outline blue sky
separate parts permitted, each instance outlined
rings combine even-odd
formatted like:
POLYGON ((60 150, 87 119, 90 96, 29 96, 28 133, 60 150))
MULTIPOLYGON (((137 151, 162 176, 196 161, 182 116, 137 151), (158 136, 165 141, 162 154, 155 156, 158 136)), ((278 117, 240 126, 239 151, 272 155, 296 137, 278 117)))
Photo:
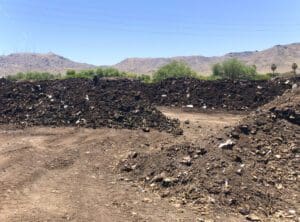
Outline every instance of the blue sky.
POLYGON ((277 44, 286 44, 300 41, 300 0, 96 0, 0 0, 0 54, 7 54, 17 52, 53 52, 77 61, 86 62, 98 65, 113 64, 118 62, 127 57, 167 57, 181 55, 203 55, 207 56, 220 55, 234 51, 259 50, 267 48, 277 44))

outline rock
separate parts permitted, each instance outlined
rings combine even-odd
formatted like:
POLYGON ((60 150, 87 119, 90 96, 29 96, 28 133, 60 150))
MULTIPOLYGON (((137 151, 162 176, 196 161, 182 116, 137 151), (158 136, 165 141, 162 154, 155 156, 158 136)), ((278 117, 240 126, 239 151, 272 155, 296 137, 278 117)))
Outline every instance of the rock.
POLYGON ((160 173, 162 174, 157 175, 152 178, 151 183, 155 182, 159 182, 163 181, 163 180, 165 177, 165 173, 160 173))
POLYGON ((190 121, 189 120, 185 120, 184 123, 186 124, 190 124, 190 121))
POLYGON ((235 139, 239 139, 240 137, 239 133, 235 131, 232 131, 231 133, 231 137, 235 139))
POLYGON ((147 203, 152 203, 153 201, 149 198, 144 198, 142 201, 142 202, 147 203))
POLYGON ((164 187, 168 187, 174 185, 175 182, 177 182, 177 179, 176 178, 166 177, 168 178, 164 178, 162 182, 162 186, 164 187))
POLYGON ((296 83, 292 85, 292 89, 296 89, 298 86, 296 83))
POLYGON ((229 139, 225 142, 220 144, 219 147, 219 148, 226 149, 232 149, 232 148, 235 144, 235 142, 229 139))
POLYGON ((207 152, 207 150, 203 148, 199 148, 201 149, 197 149, 196 152, 197 155, 205 155, 207 152))
POLYGON ((183 159, 179 162, 182 164, 189 166, 192 164, 192 158, 190 156, 187 156, 183 157, 183 159))
POLYGON ((241 132, 247 135, 249 134, 250 130, 248 125, 242 125, 240 127, 239 125, 239 129, 241 130, 241 132))
POLYGON ((150 132, 150 128, 146 127, 145 126, 142 130, 145 132, 150 132))
POLYGON ((250 221, 258 222, 262 221, 257 215, 253 214, 250 214, 246 216, 246 219, 250 221))

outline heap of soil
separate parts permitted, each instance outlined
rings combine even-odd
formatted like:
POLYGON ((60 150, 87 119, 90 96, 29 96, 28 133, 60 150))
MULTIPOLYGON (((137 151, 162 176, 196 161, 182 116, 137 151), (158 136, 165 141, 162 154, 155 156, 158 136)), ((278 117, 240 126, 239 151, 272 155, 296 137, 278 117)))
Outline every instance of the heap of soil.
POLYGON ((80 126, 97 128, 98 127, 107 127, 137 129, 142 128, 147 132, 149 127, 170 132, 180 133, 179 124, 177 120, 171 120, 166 117, 149 103, 147 99, 142 94, 140 90, 140 82, 126 79, 110 80, 112 79, 103 79, 94 81, 83 79, 71 79, 51 81, 29 82, 12 82, 2 79, 0 82, 0 123, 27 126, 37 125, 62 126, 80 126))
POLYGON ((282 95, 287 89, 291 89, 294 82, 300 82, 300 77, 288 80, 286 79, 276 79, 268 81, 235 81, 227 80, 207 81, 199 80, 192 78, 172 78, 164 80, 162 82, 149 85, 150 86, 145 86, 145 91, 150 101, 155 104, 161 106, 184 106, 191 105, 195 108, 227 110, 253 110, 271 101, 278 96, 282 95))
POLYGON ((120 163, 120 170, 127 176, 143 184, 164 197, 168 196, 177 198, 183 204, 193 204, 206 213, 211 210, 211 215, 215 212, 240 213, 250 220, 258 221, 262 218, 276 218, 280 221, 284 219, 294 221, 300 216, 300 185, 299 181, 300 163, 300 89, 288 92, 278 99, 251 114, 233 129, 227 129, 225 133, 221 133, 215 138, 211 138, 205 146, 201 145, 186 143, 172 146, 157 152, 147 153, 133 153, 120 163))

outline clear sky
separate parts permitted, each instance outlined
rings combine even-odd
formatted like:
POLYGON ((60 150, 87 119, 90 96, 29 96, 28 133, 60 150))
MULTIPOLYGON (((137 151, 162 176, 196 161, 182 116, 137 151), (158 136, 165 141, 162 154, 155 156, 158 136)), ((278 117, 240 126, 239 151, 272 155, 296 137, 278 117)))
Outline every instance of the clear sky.
POLYGON ((300 41, 300 0, 88 0, 0 0, 0 54, 7 54, 17 52, 53 52, 77 61, 86 62, 98 65, 113 64, 118 62, 127 57, 167 57, 181 55, 203 55, 207 56, 220 55, 234 51, 261 50, 277 44, 286 44, 300 41))

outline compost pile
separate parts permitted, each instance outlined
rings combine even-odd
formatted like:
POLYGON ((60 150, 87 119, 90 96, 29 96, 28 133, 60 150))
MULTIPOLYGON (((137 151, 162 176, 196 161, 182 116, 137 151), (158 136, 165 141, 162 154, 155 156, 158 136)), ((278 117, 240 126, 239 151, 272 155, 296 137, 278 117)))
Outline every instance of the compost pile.
POLYGON ((207 81, 199 80, 192 78, 172 78, 164 80, 162 82, 153 84, 145 88, 145 91, 150 101, 156 105, 165 106, 185 106, 204 109, 239 110, 253 110, 271 101, 278 96, 283 94, 285 90, 290 89, 295 82, 300 82, 300 77, 292 79, 280 79, 280 78, 268 81, 235 81, 227 80, 207 81))
POLYGON ((83 79, 71 79, 50 81, 30 82, 11 82, 7 80, 0 79, 0 123, 21 126, 43 125, 48 126, 80 126, 96 128, 101 127, 106 127, 136 129, 141 128, 145 131, 150 131, 149 127, 176 133, 180 133, 179 124, 177 120, 171 120, 166 117, 149 103, 147 99, 142 94, 140 90, 140 82, 126 79, 110 80, 112 79, 103 79, 94 81, 83 79))
POLYGON ((224 132, 217 136, 209 139, 206 145, 201 145, 186 143, 172 146, 153 153, 133 153, 120 163, 120 171, 134 180, 139 181, 147 187, 158 193, 163 197, 176 197, 183 204, 199 205, 200 211, 207 212, 211 215, 215 212, 234 212, 244 215, 248 220, 258 221, 262 218, 275 218, 296 221, 300 214, 300 184, 299 180, 300 174, 300 89, 295 89, 286 93, 281 97, 252 113, 237 126, 224 132))

